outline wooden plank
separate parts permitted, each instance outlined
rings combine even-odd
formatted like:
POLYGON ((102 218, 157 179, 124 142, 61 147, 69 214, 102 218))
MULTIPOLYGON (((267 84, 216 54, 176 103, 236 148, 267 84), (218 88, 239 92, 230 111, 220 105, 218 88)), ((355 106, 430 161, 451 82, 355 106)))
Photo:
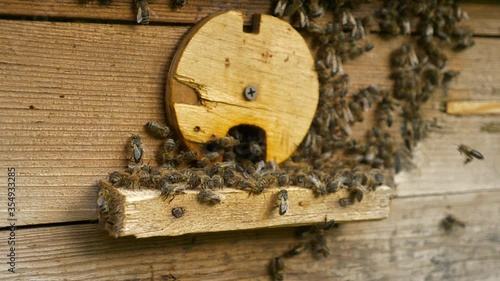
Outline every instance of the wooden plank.
POLYGON ((279 188, 267 189, 259 196, 250 196, 248 192, 228 188, 217 192, 224 197, 221 203, 214 206, 196 203, 198 191, 187 190, 185 194, 176 195, 171 201, 164 199, 157 190, 129 191, 110 186, 101 188, 101 192, 106 192, 111 195, 102 197, 109 210, 109 214, 100 213, 100 219, 113 237, 120 237, 132 235, 139 238, 158 236, 174 236, 192 233, 214 232, 260 228, 307 225, 323 222, 325 216, 330 217, 335 217, 338 222, 378 219, 386 218, 389 214, 389 201, 393 191, 387 186, 380 187, 374 192, 366 193, 362 202, 342 207, 339 203, 340 198, 348 198, 350 193, 346 190, 341 190, 330 195, 318 197, 310 190, 298 187, 287 187, 288 201, 288 211, 283 215, 279 215, 277 201, 279 188), (183 216, 178 218, 172 215, 172 208, 180 208, 184 209, 183 216))
MULTIPOLYGON (((86 1, 60 0, 37 1, 33 0, 10 0, 0 3, 0 16, 8 16, 13 15, 22 17, 22 19, 43 21, 55 18, 85 19, 90 20, 125 21, 135 25, 136 13, 132 0, 114 0, 107 6, 106 1, 90 0, 86 1)), ((251 24, 251 15, 255 13, 266 14, 271 14, 273 7, 273 1, 266 0, 220 1, 198 0, 189 0, 187 5, 180 9, 175 9, 170 6, 171 0, 148 1, 158 16, 152 19, 152 23, 194 24, 208 15, 229 10, 245 10, 245 24, 251 24)), ((473 28, 476 35, 496 36, 500 35, 500 20, 497 16, 500 12, 500 6, 492 2, 488 3, 475 3, 471 1, 468 3, 462 3, 462 7, 469 14, 470 19, 466 24, 473 28)), ((359 10, 355 11, 355 16, 363 16, 371 13, 380 7, 381 1, 375 1, 361 5, 359 10)))
MULTIPOLYGON (((347 223, 325 234, 331 255, 325 260, 317 261, 307 252, 295 258, 285 259, 286 280, 497 280, 500 276, 500 222, 494 218, 500 215, 500 191, 394 199, 391 205, 393 211, 388 219, 382 221, 347 223), (466 227, 447 234, 440 226, 440 221, 449 213, 466 223, 466 227)), ((184 280, 269 280, 267 269, 270 259, 293 247, 298 241, 294 236, 295 228, 285 228, 232 232, 138 239, 127 237, 113 239, 96 225, 75 225, 24 229, 17 229, 16 234, 16 275, 7 272, 8 265, 4 262, 0 276, 0 280, 41 280, 163 280, 162 275, 172 274, 184 280)), ((5 255, 10 253, 7 243, 1 243, 0 254, 5 255)), ((9 231, 4 230, 0 233, 5 237, 9 235, 9 231)))
MULTIPOLYGON (((0 129, 2 133, 0 148, 3 154, 0 169, 6 171, 7 167, 15 167, 19 172, 19 225, 96 219, 96 182, 114 170, 121 170, 127 163, 126 151, 130 134, 141 134, 149 152, 145 156, 146 163, 156 165, 154 152, 161 146, 160 141, 154 140, 145 133, 144 124, 149 121, 163 122, 165 118, 163 99, 166 75, 176 45, 187 31, 188 27, 150 26, 131 26, 73 23, 56 23, 1 20, 0 25, 0 129)), ((450 96, 460 93, 474 94, 480 99, 491 95, 499 82, 500 65, 496 63, 496 54, 500 41, 490 38, 478 38, 476 47, 450 57, 450 65, 457 64, 456 56, 467 56, 467 66, 462 58, 457 69, 464 73, 448 87, 450 96), (491 62, 485 70, 484 63, 491 62), (481 92, 476 89, 489 89, 481 92)), ((352 91, 372 83, 390 88, 388 54, 405 39, 384 40, 371 36, 376 49, 347 64, 343 67, 350 76, 352 91)), ((461 137, 463 142, 472 146, 485 142, 486 147, 478 146, 479 151, 485 152, 486 161, 467 165, 468 169, 478 164, 492 163, 495 168, 498 151, 498 138, 491 134, 479 134, 483 139, 469 139, 458 131, 465 125, 464 131, 474 136, 481 123, 495 120, 475 118, 470 122, 460 119, 448 119, 437 114, 442 122, 449 122, 440 137, 444 148, 447 142, 453 147, 456 138, 461 137)), ((426 188, 412 187, 413 192, 448 193, 476 188, 496 189, 495 181, 481 181, 482 186, 474 183, 481 178, 479 174, 474 177, 461 177, 459 181, 441 186, 437 192, 433 185, 433 177, 424 180, 426 188)), ((448 159, 461 166, 461 159, 455 149, 432 150, 433 159, 448 159)), ((432 174, 440 180, 441 174, 452 175, 456 171, 437 169, 449 166, 444 162, 440 162, 432 174)), ((437 104, 429 103, 428 117, 436 116, 437 104)), ((6 186, 6 175, 3 171, 0 175, 0 186, 6 186)), ((364 130, 360 125, 354 127, 355 134, 362 135, 364 130)), ((6 212, 1 212, 0 225, 5 226, 6 212)), ((489 167, 485 180, 495 174, 489 167)), ((0 204, 6 204, 6 197, 0 197, 0 204)), ((399 126, 395 123, 394 132, 398 134, 399 126)))
POLYGON ((496 114, 500 114, 500 102, 488 101, 483 101, 479 102, 475 101, 449 101, 446 105, 446 113, 454 115, 475 115, 496 114))
MULTIPOLYGON (((116 20, 129 22, 131 24, 136 24, 136 15, 137 11, 133 0, 114 0, 108 5, 105 4, 106 1, 87 1, 59 0, 42 2, 34 0, 24 1, 8 1, 3 1, 0 5, 0 15, 12 15, 21 16, 25 19, 48 20, 51 18, 70 18, 94 20, 116 20)), ((271 2, 266 0, 253 1, 249 0, 237 1, 226 0, 222 1, 198 0, 189 0, 187 5, 180 9, 176 9, 171 6, 172 1, 168 0, 158 0, 154 1, 148 1, 151 7, 158 16, 151 18, 151 24, 160 23, 193 24, 211 14, 218 13, 229 10, 245 10, 245 24, 250 24, 252 14, 257 13, 262 13, 269 14, 271 11, 271 2)))

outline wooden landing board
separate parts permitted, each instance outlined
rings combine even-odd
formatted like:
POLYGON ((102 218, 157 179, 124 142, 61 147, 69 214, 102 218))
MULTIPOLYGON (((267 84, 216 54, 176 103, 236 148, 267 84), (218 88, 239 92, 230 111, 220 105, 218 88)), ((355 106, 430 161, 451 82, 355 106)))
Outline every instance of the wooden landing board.
MULTIPOLYGON (((492 192, 475 192, 463 194, 422 196, 415 198, 397 198, 391 201, 391 213, 388 219, 379 221, 345 223, 325 234, 331 256, 324 260, 315 260, 309 252, 291 259, 285 259, 286 280, 427 280, 431 281, 452 280, 466 281, 475 280, 497 280, 500 275, 500 221, 496 219, 500 214, 500 191, 492 192), (447 234, 440 226, 440 222, 448 213, 465 222, 466 228, 447 234)), ((270 259, 295 246, 298 241, 295 237, 296 228, 282 228, 186 235, 175 237, 160 237, 137 239, 132 237, 112 238, 96 224, 17 229, 16 252, 19 256, 17 274, 7 274, 7 264, 3 264, 0 280, 116 280, 165 281, 161 275, 173 274, 183 281, 196 280, 270 280, 267 268, 270 259)), ((0 243, 0 253, 7 256, 9 244, 0 243)), ((0 235, 5 238, 10 234, 2 229, 0 235)))
POLYGON ((174 236, 191 233, 200 233, 275 227, 307 225, 324 222, 325 218, 334 219, 338 222, 379 219, 386 218, 389 214, 389 203, 392 191, 389 187, 384 186, 380 187, 374 192, 366 193, 362 201, 343 207, 339 205, 339 199, 349 197, 349 191, 343 190, 324 196, 315 196, 311 190, 297 187, 287 188, 289 209, 284 215, 279 216, 277 206, 277 198, 278 188, 272 188, 259 195, 251 195, 247 192, 227 188, 217 192, 225 197, 221 203, 213 206, 196 202, 197 191, 186 191, 186 194, 177 195, 171 200, 162 198, 159 191, 148 190, 138 191, 130 191, 109 186, 104 188, 113 196, 108 198, 110 214, 108 218, 100 213, 100 220, 113 237, 118 237, 132 235, 138 238, 157 236, 174 236), (172 208, 183 208, 185 214, 181 217, 177 218, 172 215, 172 208))

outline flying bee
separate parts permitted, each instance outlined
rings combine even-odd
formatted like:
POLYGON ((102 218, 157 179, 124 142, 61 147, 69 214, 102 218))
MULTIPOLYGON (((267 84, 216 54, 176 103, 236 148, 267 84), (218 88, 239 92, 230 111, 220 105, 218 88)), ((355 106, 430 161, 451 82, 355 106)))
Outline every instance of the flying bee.
POLYGON ((224 200, 225 196, 221 194, 205 189, 203 189, 198 193, 197 198, 199 202, 212 205, 219 204, 224 200))
POLYGON ((147 130, 156 137, 162 139, 167 139, 170 134, 170 128, 165 125, 160 124, 156 122, 148 122, 146 125, 147 130))
POLYGON ((187 4, 187 0, 175 0, 174 6, 177 8, 181 8, 185 6, 187 4))
POLYGON ((137 15, 137 23, 144 24, 149 24, 150 22, 150 16, 156 16, 156 13, 152 10, 146 0, 136 0, 136 6, 138 10, 137 15))
POLYGON ((276 257, 272 259, 270 265, 270 272, 273 279, 273 280, 278 281, 283 281, 284 279, 284 272, 285 268, 284 263, 281 257, 276 257))
POLYGON ((132 159, 135 164, 139 164, 142 163, 142 159, 144 151, 143 144, 142 144, 140 136, 136 135, 133 135, 131 138, 132 155, 132 159))
POLYGON ((239 145, 240 143, 240 141, 231 136, 226 136, 228 137, 224 137, 217 139, 217 144, 222 147, 225 148, 231 148, 239 145))
POLYGON ((466 161, 465 159, 464 165, 468 163, 474 159, 472 158, 475 158, 479 160, 483 160, 484 158, 484 157, 480 152, 469 147, 465 145, 462 144, 458 146, 458 151, 462 154, 466 156, 466 161))
POLYGON ((302 242, 298 244, 298 245, 291 249, 287 251, 283 254, 283 257, 289 258, 300 254, 304 252, 309 249, 309 243, 305 242, 302 242))
POLYGON ((288 208, 288 194, 287 190, 283 189, 281 189, 277 195, 278 202, 279 208, 279 215, 283 215, 287 212, 288 208))

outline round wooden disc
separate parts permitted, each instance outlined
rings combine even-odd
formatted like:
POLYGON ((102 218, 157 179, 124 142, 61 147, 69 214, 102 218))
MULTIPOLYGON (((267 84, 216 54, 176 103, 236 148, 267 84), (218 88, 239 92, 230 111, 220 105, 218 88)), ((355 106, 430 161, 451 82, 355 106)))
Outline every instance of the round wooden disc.
POLYGON ((182 42, 174 58, 168 75, 166 91, 166 105, 168 118, 171 124, 182 136, 188 147, 199 151, 200 145, 216 138, 224 137, 232 127, 243 125, 257 126, 266 132, 266 161, 282 162, 290 156, 305 137, 313 119, 319 98, 319 86, 314 61, 306 43, 300 34, 289 24, 275 17, 266 15, 258 15, 254 21, 254 33, 244 32, 242 14, 238 11, 230 11, 209 17, 193 28, 182 42), (257 90, 256 99, 249 101, 244 97, 244 89, 250 85, 255 86, 257 90))

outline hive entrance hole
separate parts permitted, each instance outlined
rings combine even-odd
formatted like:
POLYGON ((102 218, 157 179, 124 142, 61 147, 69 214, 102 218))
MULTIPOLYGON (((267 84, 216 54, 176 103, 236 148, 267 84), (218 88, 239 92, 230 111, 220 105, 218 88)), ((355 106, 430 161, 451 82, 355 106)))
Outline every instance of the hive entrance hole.
POLYGON ((234 127, 229 130, 228 135, 233 137, 239 140, 240 144, 234 148, 235 155, 238 162, 245 160, 251 161, 255 163, 266 159, 266 134, 264 130, 256 126, 248 125, 240 125, 234 127))

